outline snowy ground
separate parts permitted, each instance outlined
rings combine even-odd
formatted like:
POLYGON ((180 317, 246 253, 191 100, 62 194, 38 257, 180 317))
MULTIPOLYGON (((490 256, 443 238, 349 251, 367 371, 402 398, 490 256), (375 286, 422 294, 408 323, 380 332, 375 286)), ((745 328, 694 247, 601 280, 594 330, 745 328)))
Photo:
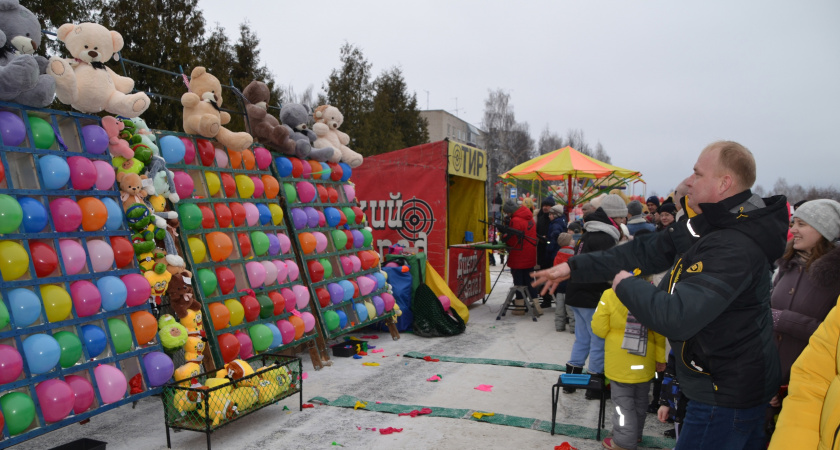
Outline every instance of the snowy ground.
MULTIPOLYGON (((432 407, 463 408, 551 421, 551 387, 559 374, 553 371, 488 365, 432 362, 398 356, 411 351, 451 356, 506 359, 530 362, 566 364, 575 337, 567 332, 555 332, 553 306, 536 323, 528 316, 507 315, 497 322, 495 318, 511 284, 510 272, 504 272, 486 305, 479 302, 470 309, 470 319, 465 334, 450 338, 421 338, 407 332, 396 342, 386 333, 376 333, 380 338, 369 343, 385 350, 362 359, 334 358, 334 365, 315 372, 307 354, 301 354, 308 377, 304 383, 304 402, 316 396, 332 400, 342 395, 351 395, 365 400, 432 407), (492 393, 474 390, 480 384, 493 385, 492 393), (425 379, 438 374, 443 380, 433 384, 425 379), (364 361, 379 362, 379 367, 361 366, 364 361)), ((213 449, 234 449, 336 448, 335 443, 347 448, 438 448, 538 448, 551 449, 565 441, 581 450, 602 448, 600 442, 559 435, 552 436, 546 432, 458 419, 407 416, 319 405, 301 412, 297 407, 298 397, 294 396, 220 429, 212 434, 213 449), (384 436, 364 428, 404 428, 403 432, 384 436), (291 411, 282 411, 285 404, 291 411)), ((107 442, 109 449, 166 449, 162 404, 157 396, 140 401, 135 410, 126 406, 95 417, 86 425, 76 424, 18 445, 14 449, 45 449, 85 437, 107 442)), ((599 402, 584 400, 584 390, 571 395, 560 395, 557 422, 596 428, 599 402)), ((206 446, 205 434, 184 431, 172 434, 172 447, 180 449, 197 449, 206 446)), ((668 428, 649 414, 644 435, 659 437, 668 428)), ((606 429, 610 429, 611 404, 608 400, 606 429)), ((499 272, 490 271, 494 281, 499 272)))

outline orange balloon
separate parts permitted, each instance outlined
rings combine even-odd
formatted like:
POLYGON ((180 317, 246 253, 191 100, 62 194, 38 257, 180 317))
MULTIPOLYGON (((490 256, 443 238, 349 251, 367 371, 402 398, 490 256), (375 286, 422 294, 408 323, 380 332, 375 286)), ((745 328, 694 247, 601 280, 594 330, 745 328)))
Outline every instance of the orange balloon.
POLYGON ((321 175, 323 174, 319 173, 323 170, 322 165, 318 162, 310 159, 309 163, 311 168, 311 174, 313 179, 321 179, 321 175))
POLYGON ((299 317, 292 315, 287 318, 287 319, 293 326, 295 330, 295 334, 294 339, 297 340, 303 336, 305 329, 304 321, 299 317))
POLYGON ((298 236, 300 242, 301 248, 305 254, 310 254, 315 250, 317 241, 315 237, 312 233, 306 232, 301 232, 298 236))
POLYGON ((227 234, 220 232, 211 232, 206 235, 207 246, 212 260, 218 262, 222 261, 228 258, 232 252, 233 246, 231 238, 227 234))
POLYGON ((280 191, 279 182, 273 177, 269 175, 262 175, 261 179, 263 183, 264 187, 264 192, 267 199, 274 199, 280 191))
POLYGON ((213 324, 215 330, 220 330, 225 328, 228 326, 230 319, 230 310, 221 302, 213 302, 208 305, 209 314, 210 314, 213 324))
POLYGON ((241 167, 242 157, 240 151, 235 151, 228 149, 227 151, 231 168, 235 169, 239 169, 241 167))
POLYGON ((245 169, 248 170, 254 170, 255 164, 255 157, 253 153, 249 150, 242 150, 241 153, 241 159, 245 169))
POLYGON ((138 344, 143 345, 151 341, 155 336, 157 332, 157 321, 153 315, 147 311, 138 311, 131 314, 131 321, 138 344))
POLYGON ((78 204, 82 212, 82 226, 84 231, 98 231, 104 226, 108 218, 108 214, 107 209, 103 202, 96 198, 90 197, 86 197, 78 200, 78 204))

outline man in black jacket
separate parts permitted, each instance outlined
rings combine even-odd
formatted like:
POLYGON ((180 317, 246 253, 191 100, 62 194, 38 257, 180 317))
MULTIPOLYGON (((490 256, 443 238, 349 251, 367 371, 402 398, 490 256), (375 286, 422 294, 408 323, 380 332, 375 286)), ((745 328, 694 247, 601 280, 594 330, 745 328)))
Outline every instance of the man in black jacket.
POLYGON ((608 251, 573 257, 568 263, 535 273, 535 285, 546 283, 544 290, 550 291, 561 281, 570 277, 572 281, 591 282, 613 279, 613 288, 620 299, 641 323, 669 338, 677 359, 677 376, 684 393, 690 400, 677 449, 764 449, 763 421, 767 403, 776 392, 780 378, 778 356, 772 341, 772 321, 769 303, 771 263, 783 253, 787 229, 786 199, 782 196, 762 199, 749 190, 755 180, 755 162, 749 150, 735 142, 721 141, 709 145, 699 156, 692 175, 686 181, 689 220, 676 223, 663 232, 645 235, 608 251), (638 269, 643 276, 667 269, 682 252, 670 275, 658 288, 628 272, 638 269))

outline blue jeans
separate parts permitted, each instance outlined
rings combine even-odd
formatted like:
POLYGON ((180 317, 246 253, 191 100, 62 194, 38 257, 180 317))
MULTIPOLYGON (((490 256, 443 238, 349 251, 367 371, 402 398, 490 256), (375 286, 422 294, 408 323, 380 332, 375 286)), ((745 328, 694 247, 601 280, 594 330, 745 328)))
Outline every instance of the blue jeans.
POLYGON ((721 407, 698 402, 693 400, 688 402, 685 419, 680 428, 679 438, 675 450, 707 449, 722 450, 752 450, 765 449, 767 444, 763 425, 765 420, 767 405, 763 404, 752 408, 740 409, 721 407))
POLYGON ((590 308, 570 307, 574 313, 575 319, 575 341, 573 345, 570 359, 568 363, 575 366, 583 367, 588 356, 589 360, 588 370, 592 373, 604 373, 604 339, 594 334, 591 327, 591 322, 596 308, 590 308))

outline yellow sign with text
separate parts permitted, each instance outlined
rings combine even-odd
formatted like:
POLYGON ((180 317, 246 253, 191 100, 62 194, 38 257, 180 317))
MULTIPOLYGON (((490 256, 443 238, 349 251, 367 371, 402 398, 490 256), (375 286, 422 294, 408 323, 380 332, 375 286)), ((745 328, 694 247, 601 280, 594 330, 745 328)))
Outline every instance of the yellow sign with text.
POLYGON ((483 181, 487 179, 487 155, 485 151, 465 144, 449 141, 448 152, 448 174, 481 180, 483 181))

